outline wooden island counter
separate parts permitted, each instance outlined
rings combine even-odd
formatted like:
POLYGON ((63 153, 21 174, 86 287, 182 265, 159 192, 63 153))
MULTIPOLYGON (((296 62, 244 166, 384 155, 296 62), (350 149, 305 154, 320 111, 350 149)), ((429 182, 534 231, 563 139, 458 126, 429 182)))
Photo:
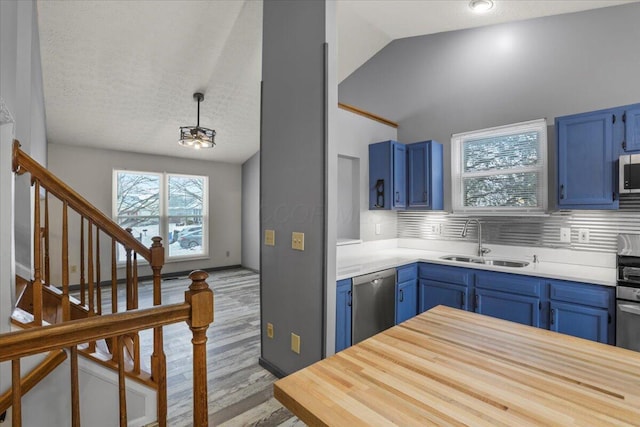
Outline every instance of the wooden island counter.
POLYGON ((554 425, 561 426, 640 425, 640 353, 442 306, 438 306, 339 353, 277 381, 274 386, 274 396, 308 425, 351 426, 415 426, 436 425, 499 426, 554 425))

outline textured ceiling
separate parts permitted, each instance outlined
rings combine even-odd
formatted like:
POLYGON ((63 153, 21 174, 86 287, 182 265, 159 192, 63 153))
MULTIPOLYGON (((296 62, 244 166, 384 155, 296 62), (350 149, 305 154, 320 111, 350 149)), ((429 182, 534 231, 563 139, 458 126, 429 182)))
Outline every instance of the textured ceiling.
MULTIPOLYGON (((262 2, 258 0, 174 1, 111 0, 91 1, 38 0, 38 5, 48 142, 238 163, 242 163, 259 149, 259 103, 261 69, 262 2), (216 148, 198 151, 177 145, 179 126, 195 125, 197 106, 191 95, 196 91, 205 92, 205 100, 201 105, 200 125, 217 130, 216 148)), ((374 0, 340 0, 337 7, 338 39, 338 77, 343 80, 393 39, 620 4, 630 1, 495 0, 496 8, 487 14, 477 15, 470 12, 467 0, 390 1, 374 0)))

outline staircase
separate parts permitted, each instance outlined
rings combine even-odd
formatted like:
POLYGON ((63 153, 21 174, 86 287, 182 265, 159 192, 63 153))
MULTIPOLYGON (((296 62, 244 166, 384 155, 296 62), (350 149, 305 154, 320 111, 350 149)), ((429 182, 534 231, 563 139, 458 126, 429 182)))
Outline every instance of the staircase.
POLYGON ((17 303, 11 317, 11 323, 21 330, 0 335, 0 362, 12 361, 12 387, 0 399, 0 413, 11 407, 12 426, 21 426, 22 396, 52 373, 68 356, 70 366, 71 426, 80 426, 79 355, 84 365, 96 364, 117 374, 119 412, 115 416, 122 427, 127 425, 127 393, 132 381, 153 389, 156 395, 157 425, 166 426, 167 407, 166 362, 163 347, 163 325, 186 321, 193 334, 194 426, 207 426, 206 330, 213 319, 213 294, 206 283, 207 273, 200 271, 191 272, 192 284, 185 293, 185 303, 161 305, 161 270, 164 263, 164 250, 160 237, 154 237, 152 246, 147 248, 121 227, 22 151, 18 142, 13 142, 13 171, 17 174, 29 174, 34 188, 33 261, 32 277, 28 279, 16 277, 17 303), (138 291, 139 269, 151 270, 153 283, 153 307, 138 308, 138 291), (48 355, 26 376, 21 373, 20 364, 21 358, 38 355, 48 355), (79 260, 80 275, 75 298, 70 294, 70 259, 79 260), (151 355, 141 350, 139 331, 152 330, 153 342, 151 355), (79 253, 70 253, 70 247, 77 248, 79 253))

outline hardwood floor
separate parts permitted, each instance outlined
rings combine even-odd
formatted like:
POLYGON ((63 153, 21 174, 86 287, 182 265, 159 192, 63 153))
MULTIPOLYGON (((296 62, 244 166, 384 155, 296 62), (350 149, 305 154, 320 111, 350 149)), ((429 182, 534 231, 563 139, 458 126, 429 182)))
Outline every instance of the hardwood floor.
MULTIPOLYGON (((274 376, 259 365, 260 345, 259 274, 245 269, 234 269, 210 273, 207 281, 214 292, 214 321, 208 331, 207 356, 208 374, 209 416, 210 425, 233 426, 266 426, 299 427, 304 425, 272 397, 274 376)), ((164 327, 165 352, 167 357, 168 411, 168 425, 174 427, 192 426, 192 359, 191 332, 185 323, 164 327)), ((190 281, 186 278, 163 280, 162 296, 163 304, 182 302, 190 281)), ((139 285, 139 308, 152 306, 152 284, 144 282, 139 285)), ((152 348, 151 333, 146 331, 140 335, 142 355, 150 355, 152 348)), ((111 311, 106 303, 111 297, 103 295, 103 312, 111 311)), ((124 289, 119 289, 119 301, 124 301, 124 289)))

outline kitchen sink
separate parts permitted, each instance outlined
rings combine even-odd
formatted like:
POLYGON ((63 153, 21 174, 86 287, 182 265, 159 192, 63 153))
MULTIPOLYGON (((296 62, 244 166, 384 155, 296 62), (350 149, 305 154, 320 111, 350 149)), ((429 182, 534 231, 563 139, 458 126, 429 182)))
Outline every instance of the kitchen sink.
POLYGON ((461 255, 448 255, 440 257, 440 259, 454 261, 473 263, 505 267, 509 267, 520 268, 529 265, 529 262, 525 261, 506 260, 498 259, 487 259, 469 256, 461 255))

